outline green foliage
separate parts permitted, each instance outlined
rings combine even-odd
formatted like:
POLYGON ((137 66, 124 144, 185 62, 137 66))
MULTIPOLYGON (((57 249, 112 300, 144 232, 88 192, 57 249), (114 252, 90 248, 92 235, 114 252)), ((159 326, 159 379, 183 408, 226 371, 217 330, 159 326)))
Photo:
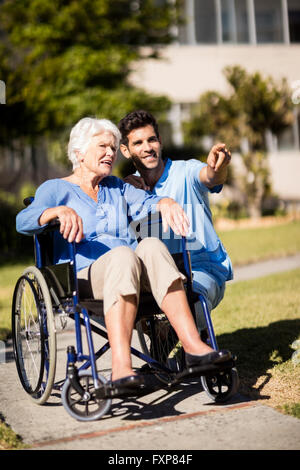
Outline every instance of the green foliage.
POLYGON ((238 201, 223 198, 219 201, 211 205, 211 210, 214 221, 221 218, 237 220, 240 219, 247 218, 247 213, 243 205, 238 201))
POLYGON ((194 108, 191 121, 185 124, 185 135, 189 142, 197 142, 200 137, 207 135, 211 135, 217 140, 230 142, 233 149, 240 150, 242 139, 247 137, 251 150, 265 151, 265 130, 271 130, 276 136, 292 123, 293 118, 292 109, 291 94, 285 78, 278 85, 271 77, 265 78, 259 73, 248 74, 245 70, 238 66, 224 68, 224 74, 232 90, 230 94, 224 95, 215 91, 209 91, 201 95, 198 103, 194 108))
MULTIPOLYGON (((71 126, 83 116, 105 117, 116 122, 132 109, 144 107, 163 118, 163 114, 170 106, 169 100, 163 96, 151 96, 144 91, 133 87, 128 80, 133 61, 137 62, 148 57, 158 57, 158 46, 172 41, 171 25, 180 20, 181 0, 171 3, 154 0, 80 0, 23 0, 19 2, 12 0, 3 0, 0 4, 0 79, 6 83, 6 105, 0 107, 0 146, 9 147, 16 159, 24 159, 26 145, 34 150, 41 138, 46 142, 51 153, 51 164, 66 164, 66 144, 71 126)), ((20 254, 23 248, 32 250, 32 241, 15 233, 15 217, 21 206, 15 198, 8 200, 6 194, 1 199, 0 217, 5 221, 0 234, 1 258, 7 259, 20 254)), ((36 166, 34 151, 31 156, 31 164, 34 170, 36 166)), ((6 173, 2 170, 2 181, 7 182, 6 173)), ((32 192, 28 187, 24 192, 23 197, 32 192)), ((16 184, 9 184, 12 189, 16 184)))
POLYGON ((25 183, 22 187, 18 196, 13 195, 0 190, 0 219, 3 223, 1 224, 0 239, 1 252, 0 255, 0 264, 16 258, 16 257, 20 260, 32 255, 33 251, 33 242, 31 237, 22 236, 16 232, 16 216, 20 210, 24 208, 22 201, 27 196, 35 193, 34 186, 25 183))
POLYGON ((151 97, 142 90, 137 90, 129 84, 128 78, 132 62, 149 57, 158 57, 158 45, 169 43, 172 39, 170 26, 180 20, 181 0, 171 4, 167 2, 158 3, 154 0, 129 1, 121 0, 80 0, 25 0, 18 2, 11 0, 4 0, 0 7, 0 34, 3 39, 0 46, 0 77, 5 81, 7 90, 7 106, 1 107, 2 121, 0 128, 0 142, 21 135, 30 136, 31 139, 39 135, 61 130, 74 124, 77 120, 86 115, 101 115, 116 121, 132 108, 144 106, 153 111, 166 110, 170 104, 165 97, 151 97), (141 53, 140 46, 147 46, 141 53))
POLYGON ((231 87, 231 93, 225 96, 215 91, 208 91, 201 96, 193 111, 191 121, 184 124, 185 137, 186 141, 196 144, 204 135, 210 135, 217 141, 226 142, 232 150, 241 152, 245 169, 245 173, 236 184, 245 198, 244 202, 248 210, 248 214, 253 216, 260 215, 264 198, 270 194, 271 188, 269 178, 269 170, 267 165, 265 137, 266 131, 271 131, 274 135, 278 135, 292 123, 293 119, 291 96, 286 80, 282 80, 278 85, 271 77, 263 78, 259 72, 250 74, 238 66, 224 68, 224 74, 231 87), (245 150, 245 140, 247 140, 247 150, 245 150))
POLYGON ((293 122, 291 94, 286 79, 282 79, 278 84, 274 81, 272 77, 263 78, 259 72, 249 74, 240 67, 234 67, 226 67, 224 71, 226 78, 233 89, 233 93, 230 98, 236 102, 236 107, 239 111, 240 118, 243 114, 243 123, 244 127, 240 133, 245 135, 249 140, 252 148, 256 150, 265 150, 264 134, 266 130, 271 130, 273 134, 277 135, 293 122))
POLYGON ((183 124, 184 133, 186 142, 197 144, 203 136, 211 135, 216 140, 223 142, 230 142, 233 150, 238 148, 239 144, 239 139, 237 138, 239 134, 238 130, 239 126, 239 111, 235 102, 215 91, 209 91, 202 94, 197 104, 193 107, 191 120, 183 124))

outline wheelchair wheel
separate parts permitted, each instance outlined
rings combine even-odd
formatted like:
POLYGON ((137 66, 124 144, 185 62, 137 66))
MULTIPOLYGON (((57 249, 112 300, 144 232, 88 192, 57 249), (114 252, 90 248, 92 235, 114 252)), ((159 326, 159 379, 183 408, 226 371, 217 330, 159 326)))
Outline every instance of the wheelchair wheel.
MULTIPOLYGON (((84 399, 75 389, 72 385, 70 380, 68 378, 65 382, 62 389, 62 403, 67 412, 74 418, 80 421, 86 421, 84 422, 93 421, 99 419, 109 411, 112 400, 110 399, 100 399, 95 397, 94 392, 95 391, 94 382, 91 371, 83 371, 78 371, 78 379, 81 386, 88 393, 89 397, 88 399, 84 399)), ((103 376, 99 375, 98 380, 104 385, 107 381, 103 376)))
POLYGON ((22 275, 17 282, 14 292, 12 307, 12 332, 14 353, 18 374, 23 387, 33 401, 38 404, 44 404, 50 396, 53 386, 55 376, 56 364, 56 335, 53 315, 52 304, 49 291, 45 280, 38 268, 32 266, 25 269, 22 275))
POLYGON ((223 403, 227 401, 234 395, 238 392, 239 380, 237 369, 234 367, 227 370, 221 371, 215 375, 201 376, 201 383, 203 388, 207 394, 214 402, 219 403, 223 403))
POLYGON ((179 372, 183 370, 185 366, 185 358, 183 349, 178 339, 177 335, 164 314, 159 314, 149 318, 150 319, 142 319, 136 323, 136 327, 139 340, 143 353, 149 356, 168 367, 170 369, 175 372, 179 372))

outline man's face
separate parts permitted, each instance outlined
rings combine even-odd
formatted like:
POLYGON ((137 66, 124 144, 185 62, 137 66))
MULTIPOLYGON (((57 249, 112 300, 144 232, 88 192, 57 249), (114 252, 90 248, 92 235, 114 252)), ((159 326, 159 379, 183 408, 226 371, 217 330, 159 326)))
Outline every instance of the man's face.
POLYGON ((133 161, 136 167, 139 171, 144 171, 156 169, 158 167, 162 164, 161 153, 161 144, 160 140, 156 135, 154 128, 150 125, 132 130, 128 135, 128 146, 121 145, 121 152, 128 158, 132 158, 133 161))

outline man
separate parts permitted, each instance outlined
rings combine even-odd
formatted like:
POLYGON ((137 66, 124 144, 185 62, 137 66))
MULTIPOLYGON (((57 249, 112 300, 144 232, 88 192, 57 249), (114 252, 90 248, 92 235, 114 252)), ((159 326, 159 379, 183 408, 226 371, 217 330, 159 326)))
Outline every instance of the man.
MULTIPOLYGON (((144 189, 157 195, 164 195, 175 199, 184 209, 188 216, 190 223, 190 231, 187 237, 187 247, 191 254, 191 260, 193 275, 193 287, 195 291, 204 295, 207 301, 209 310, 215 308, 223 297, 226 281, 232 279, 232 266, 227 253, 215 231, 213 226, 208 197, 208 192, 220 192, 227 176, 227 167, 231 158, 230 152, 226 148, 225 144, 218 144, 213 147, 208 156, 206 164, 194 159, 183 161, 164 160, 161 155, 162 144, 156 120, 151 114, 142 110, 129 113, 121 120, 118 126, 121 133, 121 140, 120 149, 125 158, 131 158, 137 170, 137 174, 128 176, 125 180, 137 187, 144 189)), ((168 247, 171 253, 181 252, 181 239, 171 232, 168 237, 163 236, 163 241, 168 247)))

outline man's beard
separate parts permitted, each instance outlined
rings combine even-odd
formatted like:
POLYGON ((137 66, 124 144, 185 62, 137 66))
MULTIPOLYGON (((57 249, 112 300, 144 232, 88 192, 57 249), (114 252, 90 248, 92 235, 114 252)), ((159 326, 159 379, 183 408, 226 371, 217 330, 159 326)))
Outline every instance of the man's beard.
POLYGON ((131 156, 134 165, 139 172, 142 172, 153 171, 153 169, 157 168, 159 161, 159 157, 160 157, 155 151, 152 155, 156 158, 157 158, 157 166, 154 168, 148 168, 143 162, 140 158, 133 154, 131 156))

